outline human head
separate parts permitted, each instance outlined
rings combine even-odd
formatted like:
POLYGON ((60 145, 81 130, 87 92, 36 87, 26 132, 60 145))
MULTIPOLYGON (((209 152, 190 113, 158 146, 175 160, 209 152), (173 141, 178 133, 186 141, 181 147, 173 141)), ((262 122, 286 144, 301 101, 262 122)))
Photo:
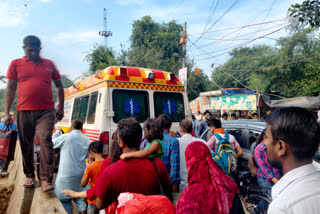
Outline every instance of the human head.
POLYGON ((316 122, 316 120, 312 113, 304 109, 295 107, 286 108, 275 110, 267 117, 266 122, 267 123, 266 134, 264 139, 264 143, 267 147, 268 159, 271 165, 280 169, 287 165, 295 166, 299 163, 311 163, 314 155, 318 148, 320 139, 320 130, 319 126, 316 122))
POLYGON ((210 111, 208 110, 207 109, 204 113, 205 119, 207 122, 212 116, 212 115, 210 111))
POLYGON ((113 163, 117 162, 120 158, 120 155, 123 153, 121 148, 120 147, 118 143, 118 128, 112 135, 111 144, 110 153, 109 151, 110 162, 113 163))
POLYGON ((172 121, 171 117, 166 114, 162 114, 158 117, 163 119, 163 123, 164 129, 170 130, 170 129, 172 125, 172 121))
MULTIPOLYGON (((118 131, 119 141, 126 145, 129 148, 139 148, 142 136, 142 129, 138 121, 131 119, 123 119, 119 121, 118 126, 118 131)), ((124 144, 119 147, 123 148, 124 144)))
POLYGON ((215 129, 221 128, 222 127, 221 125, 221 121, 215 118, 210 118, 209 122, 208 120, 208 125, 212 131, 215 129))
POLYGON ((261 143, 264 139, 265 134, 266 130, 265 128, 261 133, 257 139, 256 143, 257 141, 257 145, 261 143))
POLYGON ((179 125, 180 131, 181 133, 190 134, 191 134, 193 128, 192 123, 190 120, 185 119, 181 121, 180 121, 179 125))
POLYGON ((91 142, 88 149, 89 153, 89 158, 93 159, 93 158, 95 154, 99 154, 101 155, 103 151, 103 144, 99 141, 94 141, 92 142, 91 142))
POLYGON ((227 114, 226 112, 222 114, 222 118, 223 120, 227 120, 228 118, 228 112, 227 114))
POLYGON ((234 120, 238 119, 237 118, 236 113, 232 113, 231 115, 231 119, 234 120))
POLYGON ((254 120, 258 120, 259 118, 258 114, 257 113, 253 113, 252 116, 252 117, 254 120))
POLYGON ((144 126, 144 134, 147 141, 151 143, 154 140, 158 139, 162 140, 163 138, 163 127, 164 129, 163 120, 160 118, 155 119, 153 118, 149 118, 145 121, 144 126))
POLYGON ((26 37, 25 37, 23 41, 23 47, 25 54, 30 60, 35 61, 39 60, 40 58, 41 42, 39 38, 35 36, 31 35, 30 35, 26 37))
POLYGON ((197 115, 200 115, 202 113, 199 111, 197 111, 197 115))
POLYGON ((71 126, 72 130, 82 130, 83 128, 83 121, 78 119, 74 120, 73 119, 71 126))

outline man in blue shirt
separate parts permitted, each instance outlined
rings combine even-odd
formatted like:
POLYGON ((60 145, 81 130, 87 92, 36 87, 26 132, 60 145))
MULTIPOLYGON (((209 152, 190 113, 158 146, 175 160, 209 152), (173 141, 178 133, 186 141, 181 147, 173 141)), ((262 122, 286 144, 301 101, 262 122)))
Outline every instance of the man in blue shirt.
POLYGON ((84 213, 86 209, 86 205, 83 199, 74 199, 67 196, 62 195, 61 190, 65 189, 69 189, 77 192, 81 192, 83 190, 81 186, 81 180, 85 170, 86 166, 85 160, 87 157, 89 144, 90 144, 89 138, 82 134, 83 122, 80 120, 73 120, 71 128, 71 132, 66 134, 62 135, 59 129, 52 137, 53 144, 55 149, 60 147, 60 160, 59 169, 55 184, 55 192, 68 214, 72 214, 73 207, 72 200, 74 201, 77 206, 78 213, 84 213))
POLYGON ((180 157, 179 146, 179 142, 176 138, 169 134, 170 133, 170 129, 172 125, 172 121, 170 117, 164 114, 159 116, 159 118, 162 118, 164 122, 163 140, 162 140, 164 148, 164 153, 162 159, 168 171, 170 178, 173 192, 179 192, 180 176, 180 157))

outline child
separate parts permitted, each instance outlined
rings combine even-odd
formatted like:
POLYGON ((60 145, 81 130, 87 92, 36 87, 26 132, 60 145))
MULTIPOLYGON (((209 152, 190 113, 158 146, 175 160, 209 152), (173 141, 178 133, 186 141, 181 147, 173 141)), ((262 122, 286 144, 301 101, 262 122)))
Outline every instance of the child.
MULTIPOLYGON (((83 177, 81 181, 81 186, 83 187, 87 186, 90 178, 90 184, 89 182, 91 189, 94 185, 95 187, 95 182, 99 172, 104 159, 102 156, 103 148, 103 144, 99 141, 93 141, 95 142, 91 142, 88 149, 89 153, 89 157, 88 158, 93 162, 87 166, 86 170, 83 177)), ((96 200, 92 200, 87 199, 88 204, 87 213, 88 214, 95 214, 100 212, 96 208, 96 200)))
POLYGON ((138 158, 153 157, 157 157, 161 159, 164 153, 164 148, 162 143, 163 135, 163 120, 160 116, 159 118, 153 119, 149 118, 145 121, 144 126, 144 134, 145 138, 148 142, 145 147, 144 150, 136 151, 137 152, 123 153, 120 157, 121 159, 130 158, 138 158))

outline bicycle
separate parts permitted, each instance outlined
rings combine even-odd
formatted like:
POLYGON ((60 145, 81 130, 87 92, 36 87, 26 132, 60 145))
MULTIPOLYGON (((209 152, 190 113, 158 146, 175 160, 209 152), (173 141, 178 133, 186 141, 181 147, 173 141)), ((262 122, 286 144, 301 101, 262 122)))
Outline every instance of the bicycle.
MULTIPOLYGON (((261 200, 267 201, 269 205, 271 201, 271 196, 269 196, 266 192, 271 189, 270 188, 258 186, 249 172, 238 172, 238 176, 237 181, 239 187, 240 193, 240 198, 243 203, 246 210, 250 213, 255 213, 254 211, 255 209, 258 205, 261 200)), ((262 213, 266 213, 267 210, 266 210, 262 213)))

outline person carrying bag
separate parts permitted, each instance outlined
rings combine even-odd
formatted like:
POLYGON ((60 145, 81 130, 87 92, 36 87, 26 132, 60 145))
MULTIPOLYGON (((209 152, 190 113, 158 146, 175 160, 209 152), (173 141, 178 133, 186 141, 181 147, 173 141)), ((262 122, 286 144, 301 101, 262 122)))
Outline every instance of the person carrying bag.
POLYGON ((9 125, 4 127, 4 128, 0 130, 0 177, 5 177, 9 176, 7 171, 10 161, 14 160, 14 156, 16 144, 17 136, 17 130, 12 127, 12 125, 9 125))

